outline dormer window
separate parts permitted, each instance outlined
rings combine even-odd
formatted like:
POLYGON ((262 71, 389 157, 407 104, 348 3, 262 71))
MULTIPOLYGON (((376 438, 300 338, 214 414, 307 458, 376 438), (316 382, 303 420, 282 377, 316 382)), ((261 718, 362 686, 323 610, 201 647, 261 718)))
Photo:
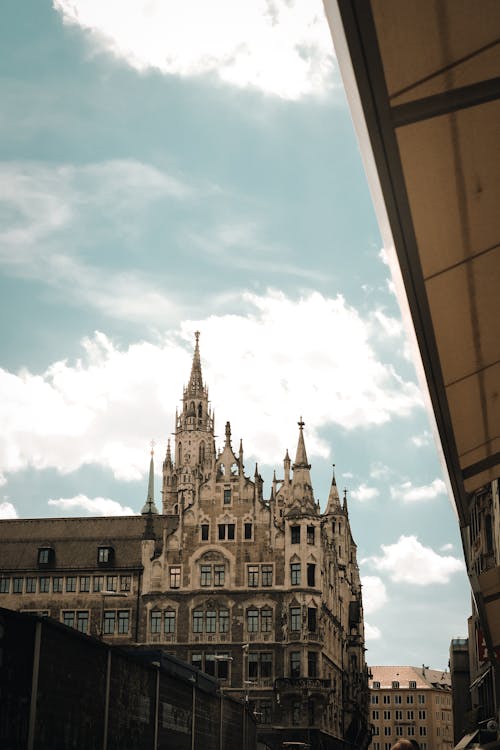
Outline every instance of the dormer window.
POLYGON ((399 681, 392 681, 392 688, 395 689, 399 689, 400 685, 399 681))
POLYGON ((54 549, 50 547, 43 547, 38 549, 38 565, 43 566, 47 566, 54 562, 54 549))
POLYGON ((380 689, 380 682, 378 681, 373 681, 373 689, 380 689))
POLYGON ((109 546, 99 546, 98 551, 97 560, 98 564, 105 565, 112 563, 114 555, 114 549, 109 546))
POLYGON ((409 688, 412 689, 416 689, 417 685, 416 681, 409 681, 409 688))

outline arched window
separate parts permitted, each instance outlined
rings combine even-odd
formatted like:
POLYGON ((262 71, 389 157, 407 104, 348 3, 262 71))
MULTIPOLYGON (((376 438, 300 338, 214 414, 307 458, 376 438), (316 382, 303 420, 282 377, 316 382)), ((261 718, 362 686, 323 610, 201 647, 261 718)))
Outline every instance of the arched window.
POLYGON ((198 405, 198 418, 201 419, 202 417, 202 406, 200 402, 198 405))
POLYGON ((182 463, 182 445, 179 441, 178 450, 178 464, 181 465, 182 463))
POLYGON ((199 463, 203 463, 205 459, 205 443, 202 441, 199 446, 199 463))

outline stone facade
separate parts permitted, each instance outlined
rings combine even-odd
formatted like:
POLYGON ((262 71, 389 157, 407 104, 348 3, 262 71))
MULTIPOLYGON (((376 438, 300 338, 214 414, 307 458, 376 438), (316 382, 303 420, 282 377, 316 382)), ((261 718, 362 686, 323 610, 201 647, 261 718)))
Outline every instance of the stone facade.
POLYGON ((140 517, 112 519, 73 519, 0 522, 0 534, 9 543, 0 550, 0 605, 17 609, 43 611, 86 632, 128 645, 160 647, 219 678, 223 691, 250 702, 254 709, 261 739, 271 747, 296 739, 326 748, 341 747, 344 743, 363 748, 369 744, 367 670, 364 659, 364 636, 361 586, 345 496, 341 503, 334 475, 324 513, 314 498, 304 438, 304 423, 300 420, 295 462, 285 453, 281 478, 274 477, 268 499, 263 496, 263 482, 256 466, 252 477, 245 474, 243 447, 233 450, 230 424, 226 423, 224 448, 216 450, 213 418, 203 380, 197 333, 191 373, 176 420, 174 450, 169 444, 163 465, 162 514, 158 513, 154 498, 152 457, 147 499, 140 517))
POLYGON ((430 669, 424 666, 418 668, 410 666, 370 666, 370 693, 371 722, 373 726, 373 737, 370 750, 389 750, 399 739, 416 740, 421 750, 451 750, 454 744, 453 737, 453 727, 451 681, 450 673, 430 669))

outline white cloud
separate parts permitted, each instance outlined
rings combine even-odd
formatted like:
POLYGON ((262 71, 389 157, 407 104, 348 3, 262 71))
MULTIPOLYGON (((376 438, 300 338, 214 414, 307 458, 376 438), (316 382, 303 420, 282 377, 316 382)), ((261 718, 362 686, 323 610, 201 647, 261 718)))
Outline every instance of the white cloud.
POLYGON ((365 502, 373 499, 379 496, 380 493, 378 489, 374 487, 369 487, 363 483, 356 489, 351 492, 351 497, 361 502, 365 502))
POLYGON ((440 551, 444 552, 451 551, 453 548, 454 550, 454 545, 451 543, 445 543, 440 547, 440 551))
POLYGON ((410 439, 413 444, 417 447, 421 447, 426 446, 430 444, 432 440, 432 435, 429 431, 425 430, 424 432, 419 435, 412 436, 410 439))
POLYGON ((381 578, 377 576, 364 575, 361 577, 363 604, 363 609, 365 614, 370 614, 378 610, 386 604, 387 600, 387 593, 385 585, 381 578))
POLYGON ((379 361, 368 340, 368 324, 340 297, 330 299, 314 293, 295 301, 278 292, 268 292, 267 296, 245 295, 247 314, 218 316, 183 323, 179 332, 154 344, 141 342, 121 350, 101 332, 83 342, 82 358, 75 363, 55 362, 42 374, 0 372, 0 472, 16 471, 29 465, 39 468, 54 467, 66 473, 86 464, 98 464, 110 468, 119 479, 134 479, 142 476, 147 465, 147 446, 151 437, 165 442, 172 429, 175 410, 189 375, 194 330, 200 329, 204 374, 218 418, 215 430, 220 434, 226 418, 232 421, 234 440, 243 438, 246 451, 263 463, 274 464, 281 461, 287 446, 293 454, 297 433, 296 421, 301 414, 306 422, 307 450, 311 456, 329 456, 329 447, 319 435, 323 426, 334 423, 348 429, 386 423, 394 417, 410 416, 422 403, 417 385, 402 380, 392 368, 379 361), (337 352, 349 349, 349 357, 339 357, 337 352))
POLYGON ((104 498, 100 497, 90 498, 82 494, 80 494, 72 498, 49 499, 48 504, 59 508, 65 512, 72 512, 78 510, 93 516, 110 516, 137 515, 129 506, 123 506, 118 502, 108 498, 104 498))
POLYGON ((348 479, 350 479, 354 477, 353 473, 351 472, 344 472, 343 474, 342 472, 342 477, 348 479))
POLYGON ((388 466, 383 464, 380 462, 374 462, 370 468, 370 477, 374 479, 380 479, 387 478, 391 474, 392 470, 388 466))
POLYGON ((413 486, 411 482, 407 481, 397 487, 393 485, 390 489, 391 498, 398 500, 402 500, 404 503, 421 502, 432 500, 439 496, 446 494, 446 486, 442 479, 436 478, 429 485, 417 486, 413 486))
POLYGON ((155 68, 163 73, 186 77, 213 74, 225 83, 244 88, 251 87, 282 98, 294 100, 308 94, 322 94, 332 86, 333 64, 333 47, 321 0, 216 0, 209 2, 194 0, 105 0, 53 0, 53 7, 60 12, 65 23, 77 25, 88 33, 96 49, 105 50, 140 72, 155 68))
POLYGON ((368 641, 378 640, 382 637, 382 633, 378 627, 370 625, 369 623, 365 621, 364 626, 365 636, 365 640, 368 641))
POLYGON ((382 555, 368 558, 362 561, 362 564, 369 564, 379 571, 388 573, 391 580, 398 583, 404 583, 422 586, 437 583, 441 584, 448 583, 452 574, 465 569, 464 562, 460 559, 450 556, 440 555, 430 548, 423 545, 419 542, 416 536, 406 536, 402 535, 396 543, 389 545, 381 545, 382 555))
POLYGON ((7 501, 5 501, 0 503, 0 519, 14 519, 18 518, 17 512, 13 504, 7 501))

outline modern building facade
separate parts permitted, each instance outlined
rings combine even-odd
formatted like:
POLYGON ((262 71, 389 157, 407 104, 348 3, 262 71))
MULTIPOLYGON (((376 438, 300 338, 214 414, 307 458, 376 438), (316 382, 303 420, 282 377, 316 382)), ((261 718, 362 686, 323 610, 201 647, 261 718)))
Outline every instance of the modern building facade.
POLYGON ((258 722, 260 740, 272 748, 294 739, 327 749, 353 745, 362 749, 369 744, 367 670, 364 658, 363 612, 360 580, 345 494, 341 502, 334 475, 324 513, 314 497, 304 438, 304 424, 301 418, 294 463, 286 452, 280 477, 275 476, 267 499, 257 466, 252 478, 245 473, 243 446, 233 449, 230 424, 226 423, 224 447, 216 450, 214 420, 203 379, 197 333, 190 379, 183 393, 181 410, 176 415, 174 446, 168 444, 163 469, 161 514, 154 499, 153 462, 151 458, 147 499, 140 517, 16 520, 0 521, 0 606, 45 614, 110 642, 140 648, 154 646, 185 660, 218 679, 224 692, 251 703, 258 722))
POLYGON ((400 739, 416 740, 421 750, 450 750, 454 746, 453 735, 453 723, 450 673, 430 669, 425 666, 420 667, 404 666, 370 666, 371 675, 369 683, 370 693, 370 718, 373 734, 370 750, 388 750, 400 739))

